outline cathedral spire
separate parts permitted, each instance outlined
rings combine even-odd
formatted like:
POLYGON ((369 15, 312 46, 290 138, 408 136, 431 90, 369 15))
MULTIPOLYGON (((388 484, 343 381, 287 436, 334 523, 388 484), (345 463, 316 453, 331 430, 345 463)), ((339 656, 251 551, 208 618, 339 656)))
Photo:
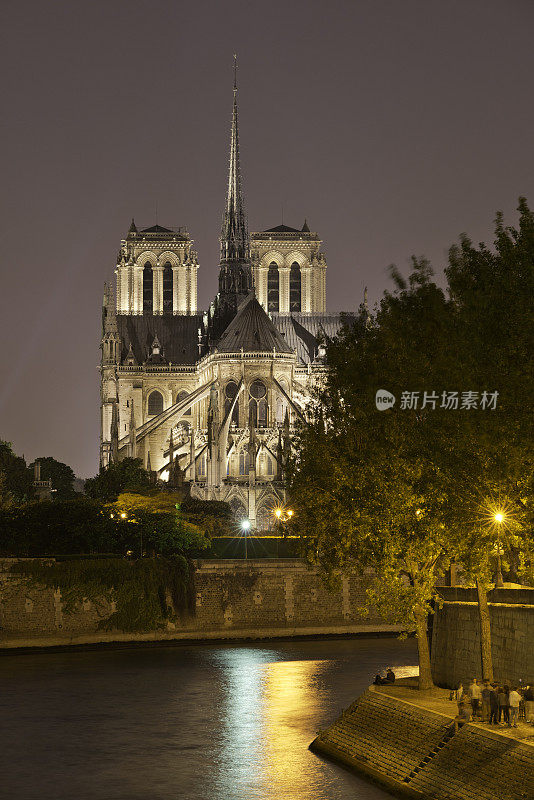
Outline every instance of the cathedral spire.
POLYGON ((226 205, 223 219, 220 242, 221 246, 221 265, 220 288, 221 292, 234 292, 246 294, 252 287, 250 264, 250 252, 249 239, 242 191, 240 165, 238 122, 237 87, 237 56, 234 55, 234 72, 233 105, 230 146, 229 172, 226 205))

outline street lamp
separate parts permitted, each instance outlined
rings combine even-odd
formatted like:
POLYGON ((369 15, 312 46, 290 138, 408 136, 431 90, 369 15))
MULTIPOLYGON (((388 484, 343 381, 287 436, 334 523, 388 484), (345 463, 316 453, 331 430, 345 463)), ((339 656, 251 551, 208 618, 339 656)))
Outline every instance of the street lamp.
MULTIPOLYGON (((273 510, 273 514, 279 524, 279 532, 282 528, 283 524, 287 523, 292 517, 294 513, 293 509, 289 509, 278 507, 273 510)), ((276 551, 278 558, 279 552, 279 540, 280 536, 278 536, 276 542, 277 542, 276 551)))
POLYGON ((248 556, 247 547, 247 535, 249 530, 251 526, 250 520, 244 518, 241 522, 241 527, 244 533, 245 539, 245 558, 246 560, 248 556))
POLYGON ((497 588, 503 588, 504 584, 503 580, 501 562, 501 534, 500 527, 504 519, 504 514, 499 511, 494 514, 494 519, 497 524, 498 537, 497 542, 497 570, 495 586, 497 588))

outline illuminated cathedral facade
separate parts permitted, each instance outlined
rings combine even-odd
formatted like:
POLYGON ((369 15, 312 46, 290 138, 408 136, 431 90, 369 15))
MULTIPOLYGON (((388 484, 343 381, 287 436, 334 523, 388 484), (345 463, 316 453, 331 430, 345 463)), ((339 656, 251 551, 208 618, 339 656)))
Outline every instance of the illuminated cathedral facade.
POLYGON ((229 502, 236 518, 248 519, 253 529, 269 529, 274 508, 285 501, 283 479, 296 420, 304 418, 313 385, 324 373, 322 340, 335 335, 341 324, 341 315, 326 313, 326 261, 319 236, 305 222, 300 230, 283 225, 249 235, 244 208, 239 159, 237 89, 234 85, 228 188, 220 241, 219 290, 207 313, 197 309, 198 257, 188 232, 182 228, 173 230, 157 225, 139 231, 133 220, 126 238, 122 240, 116 266, 116 292, 106 285, 103 303, 101 377, 101 466, 126 457, 138 457, 156 480, 189 484, 192 497, 229 502))

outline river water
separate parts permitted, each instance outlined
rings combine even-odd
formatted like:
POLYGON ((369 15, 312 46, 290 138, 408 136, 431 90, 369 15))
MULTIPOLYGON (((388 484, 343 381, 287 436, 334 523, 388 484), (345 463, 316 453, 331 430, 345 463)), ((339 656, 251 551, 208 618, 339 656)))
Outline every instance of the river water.
POLYGON ((307 748, 319 728, 325 727, 365 689, 378 669, 416 664, 415 642, 384 638, 357 638, 234 645, 198 645, 8 656, 0 658, 0 797, 12 800, 344 800, 377 800, 391 796, 339 767, 314 755, 307 748))

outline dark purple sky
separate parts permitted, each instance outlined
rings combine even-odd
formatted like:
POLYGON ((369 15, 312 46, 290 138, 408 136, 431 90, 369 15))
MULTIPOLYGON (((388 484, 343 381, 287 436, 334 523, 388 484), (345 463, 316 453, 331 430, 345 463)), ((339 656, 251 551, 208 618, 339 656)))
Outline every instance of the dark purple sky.
POLYGON ((68 463, 83 477, 96 473, 98 456, 100 307, 104 281, 112 279, 116 252, 133 216, 142 227, 154 224, 156 202, 160 225, 187 225, 199 252, 199 306, 206 307, 217 287, 219 228, 224 199, 231 111, 232 53, 238 52, 241 154, 250 230, 264 229, 280 223, 283 204, 285 224, 301 226, 305 218, 322 237, 328 261, 328 309, 357 307, 366 284, 373 302, 389 284, 387 268, 392 261, 405 270, 411 253, 427 255, 441 272, 449 245, 465 230, 477 241, 491 239, 494 211, 502 208, 508 221, 515 222, 517 197, 523 193, 534 204, 534 104, 532 99, 534 10, 533 0, 338 0, 219 2, 111 0, 35 2, 7 0, 2 11, 2 242, 0 434, 29 459, 46 454, 68 463))

